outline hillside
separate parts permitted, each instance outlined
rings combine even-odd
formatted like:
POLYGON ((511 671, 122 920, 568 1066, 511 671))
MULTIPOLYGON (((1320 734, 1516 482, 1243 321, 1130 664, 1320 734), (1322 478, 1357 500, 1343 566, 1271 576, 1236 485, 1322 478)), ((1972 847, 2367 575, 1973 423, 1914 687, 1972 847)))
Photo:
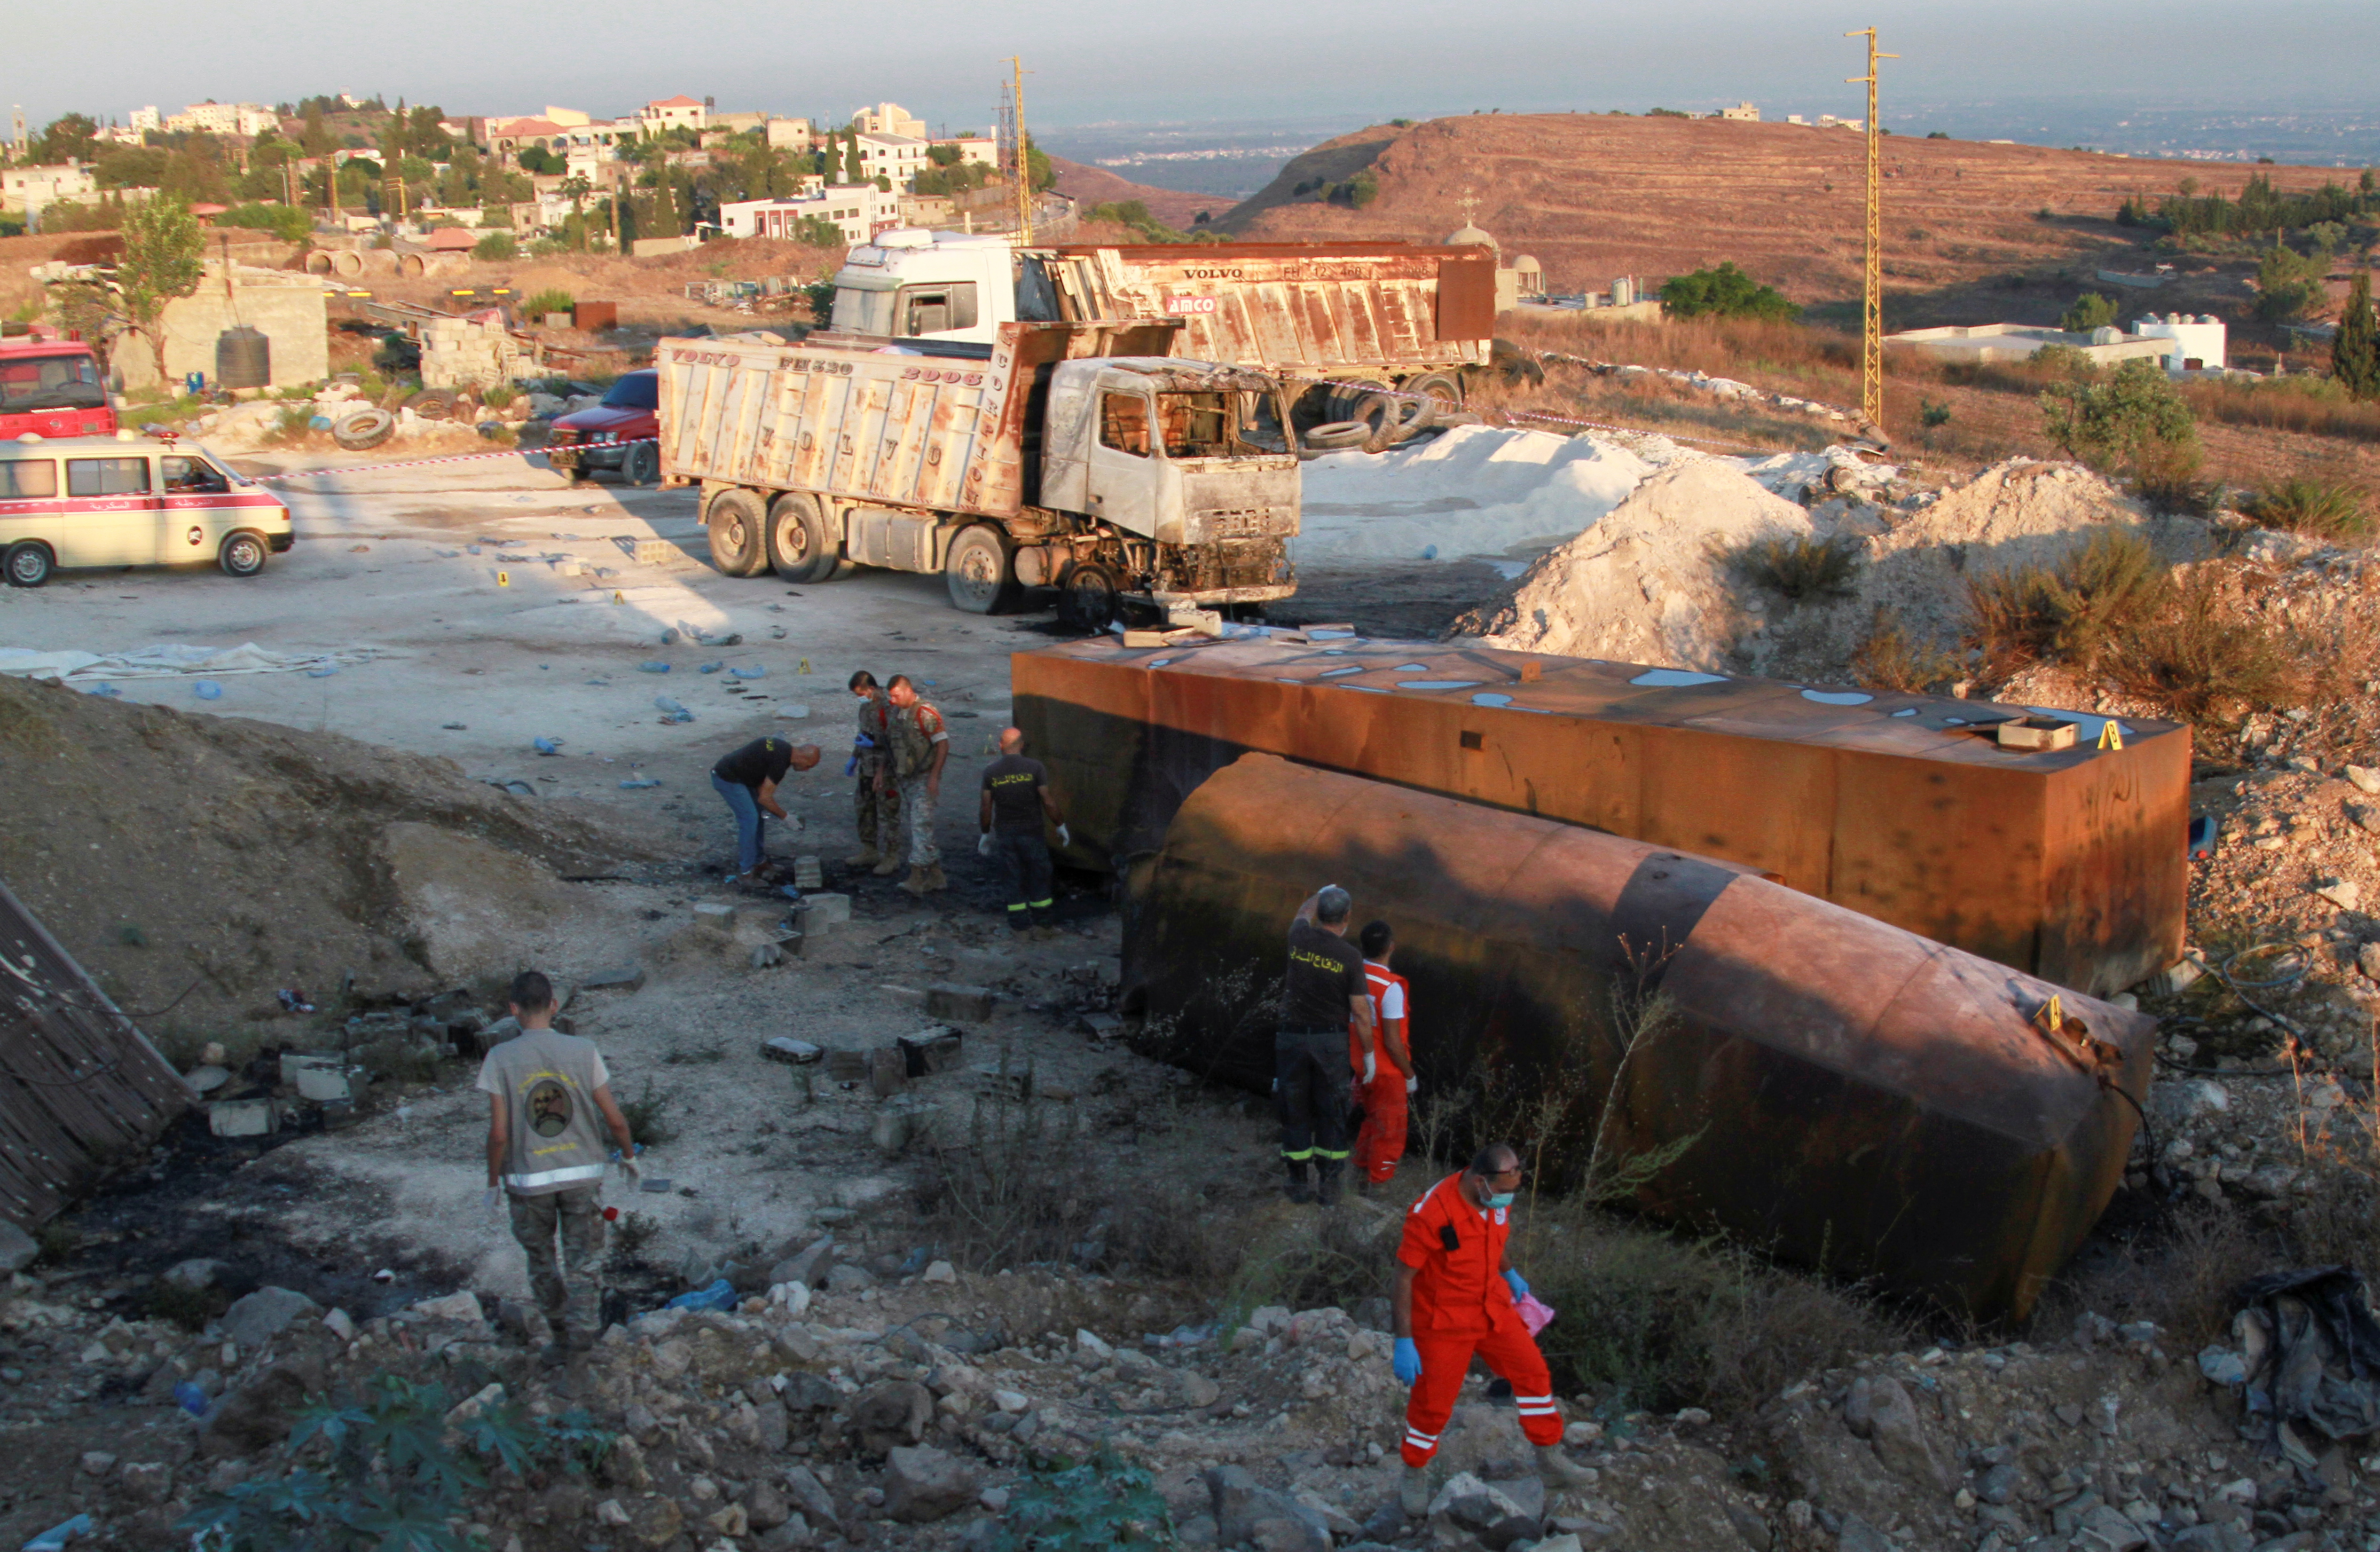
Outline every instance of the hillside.
MULTIPOLYGON (((1216 222, 1245 240, 1439 238, 1464 221, 1463 200, 1476 199, 1474 219, 1511 252, 1537 257, 1554 290, 1606 289, 1613 276, 1633 273, 1657 284, 1668 275, 1730 260, 1805 305, 1857 297, 1863 249, 1864 136, 1791 125, 1584 115, 1484 115, 1364 128, 1326 142, 1289 163, 1270 185, 1216 222), (1378 183, 1378 197, 1361 211, 1327 199, 1331 188, 1367 166, 1378 183)), ((2146 161, 2088 152, 1893 135, 1884 142, 1888 291, 1937 297, 2018 271, 2137 261, 2140 236, 2111 219, 2125 196, 2168 194, 2188 176, 2204 192, 2235 193, 2258 172, 2289 190, 2348 177, 2337 169, 2146 161)))
POLYGON ((1057 175, 1055 192, 1079 202, 1086 209, 1097 204, 1137 200, 1145 204, 1153 217, 1170 226, 1187 230, 1201 212, 1219 219, 1230 206, 1227 200, 1212 195, 1194 193, 1135 183, 1100 168, 1052 155, 1049 158, 1057 175))

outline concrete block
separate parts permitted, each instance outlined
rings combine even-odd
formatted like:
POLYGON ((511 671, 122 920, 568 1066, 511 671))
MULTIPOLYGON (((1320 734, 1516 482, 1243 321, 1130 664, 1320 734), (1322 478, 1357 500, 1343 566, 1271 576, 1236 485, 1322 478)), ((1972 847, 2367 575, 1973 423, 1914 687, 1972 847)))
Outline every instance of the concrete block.
POLYGON ((305 1053, 285 1052, 279 1056, 278 1081, 285 1085, 298 1085, 301 1073, 310 1070, 326 1068, 335 1071, 346 1064, 344 1055, 336 1051, 305 1053))
POLYGON ((218 1136, 236 1137, 270 1135, 277 1130, 279 1116, 278 1102, 269 1098, 213 1101, 208 1108, 211 1131, 218 1136))
POLYGON ((851 918, 851 896, 842 893, 818 893, 806 895, 798 906, 806 930, 814 930, 823 926, 848 922, 851 918))
POLYGON ((635 541, 629 559, 638 564, 665 565, 686 558, 685 551, 678 545, 669 540, 657 539, 641 539, 635 541))
POLYGON ((783 1036, 765 1040, 760 1054, 768 1060, 800 1065, 820 1062, 824 1053, 822 1049, 811 1043, 783 1036))
POLYGON ((319 1103, 336 1102, 351 1104, 362 1099, 368 1082, 364 1074, 335 1066, 310 1066, 298 1070, 297 1085, 301 1098, 319 1103))
POLYGON ((645 973, 639 965, 628 964, 597 972, 581 984, 581 989, 589 990, 617 989, 630 991, 639 990, 645 983, 645 973))
POLYGON ((733 902, 707 901, 697 903, 693 907, 693 917, 698 924, 714 927, 723 931, 733 931, 738 917, 738 906, 733 902))
POLYGON ((795 857, 794 881, 796 888, 808 891, 822 889, 822 867, 820 858, 814 855, 795 857))
POLYGON ((929 985, 926 993, 926 1008, 929 1016, 940 1019, 978 1022, 991 1017, 997 999, 990 988, 944 982, 929 985))

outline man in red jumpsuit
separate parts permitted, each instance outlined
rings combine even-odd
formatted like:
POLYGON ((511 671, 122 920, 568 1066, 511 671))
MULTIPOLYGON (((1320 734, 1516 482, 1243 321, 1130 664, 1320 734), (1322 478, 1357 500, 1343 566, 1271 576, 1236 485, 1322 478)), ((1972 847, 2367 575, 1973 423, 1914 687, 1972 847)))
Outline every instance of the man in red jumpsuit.
POLYGON ((1512 1386, 1523 1432, 1534 1448, 1540 1477, 1549 1491, 1585 1486, 1591 1479, 1560 1451, 1563 1425, 1554 1401, 1548 1368, 1514 1305, 1528 1286, 1511 1267, 1507 1251, 1509 1211, 1522 1174, 1517 1154, 1508 1144, 1485 1146, 1467 1169, 1437 1183, 1406 1215, 1393 1297, 1395 1376, 1412 1388, 1402 1454, 1399 1504, 1409 1517, 1426 1514, 1429 1498, 1426 1474, 1475 1353, 1512 1386))
POLYGON ((1406 1146, 1409 1099, 1417 1085, 1408 1031, 1409 984, 1389 967, 1396 946, 1391 927, 1378 919, 1362 928, 1359 937, 1378 1049, 1366 1049, 1358 1026, 1351 1019, 1350 1057, 1354 1077, 1354 1102, 1364 1117, 1356 1139, 1354 1161, 1359 1192, 1392 1180, 1406 1146))

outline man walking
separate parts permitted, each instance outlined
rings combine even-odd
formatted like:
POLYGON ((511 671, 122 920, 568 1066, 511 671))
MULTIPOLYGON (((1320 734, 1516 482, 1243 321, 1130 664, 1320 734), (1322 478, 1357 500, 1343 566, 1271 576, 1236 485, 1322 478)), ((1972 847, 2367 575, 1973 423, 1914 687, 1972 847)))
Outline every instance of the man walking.
POLYGON ((1349 1031, 1350 1058, 1354 1071, 1355 1101, 1363 1116, 1354 1145, 1354 1168, 1359 1193, 1393 1179, 1406 1143, 1409 1098, 1417 1085, 1408 1034, 1408 984, 1389 967, 1396 946, 1390 924, 1378 919, 1366 925, 1358 935, 1378 1049, 1368 1062, 1353 1020, 1349 1031))
POLYGON ((808 770, 816 766, 820 757, 815 746, 797 746, 778 735, 756 740, 722 758, 713 767, 710 781, 733 814, 737 831, 737 882, 755 883, 765 856, 764 813, 783 820, 789 818, 773 794, 789 770, 808 770))
POLYGON ((888 785, 897 786, 901 816, 906 826, 909 874, 898 887, 919 897, 947 888, 933 831, 941 772, 948 756, 948 734, 940 710, 921 699, 907 674, 896 674, 887 683, 888 785))
POLYGON ((520 1034, 493 1047, 485 1058, 475 1086, 490 1096, 485 1207, 491 1216, 508 1198, 512 1232, 527 1255, 529 1283, 552 1338, 540 1355, 551 1365, 591 1346, 599 1332, 605 1225, 600 1212, 606 1128, 619 1151, 623 1171, 631 1182, 638 1177, 630 1130, 609 1088, 607 1067, 592 1042, 552 1028, 556 1000, 548 976, 531 970, 514 978, 509 1009, 521 1026, 520 1034))
POLYGON ((1563 1425, 1555 1405, 1548 1369, 1514 1303, 1528 1287, 1509 1263, 1509 1213, 1522 1175, 1516 1150, 1500 1142, 1483 1148, 1463 1171, 1440 1181, 1410 1209, 1405 1219, 1392 1300, 1394 1332, 1393 1373, 1411 1389, 1402 1456, 1399 1505, 1409 1517, 1428 1511, 1427 1471, 1475 1354, 1513 1388, 1523 1434, 1534 1447, 1539 1475, 1548 1491, 1584 1486, 1592 1479, 1560 1451, 1563 1425))
POLYGON ((1000 757, 983 770, 980 786, 978 853, 992 857, 1002 878, 1009 924, 1016 935, 1055 936, 1055 928, 1048 919, 1053 906, 1051 857, 1044 837, 1044 818, 1055 827, 1061 847, 1071 844, 1071 834, 1050 792, 1046 766, 1023 755, 1025 736, 1020 729, 1009 726, 999 734, 1000 757))
POLYGON ((879 781, 888 755, 886 719, 890 705, 873 675, 863 669, 851 674, 847 688, 860 700, 852 756, 844 774, 856 774, 855 814, 860 851, 844 859, 846 866, 870 868, 880 876, 897 870, 901 831, 897 792, 879 781))
POLYGON ((1363 1053, 1359 1065, 1370 1064, 1374 1042, 1370 1003, 1359 953, 1344 940, 1353 902, 1345 890, 1328 884, 1303 903, 1290 926, 1276 1050, 1275 1097, 1281 1124, 1281 1153, 1286 1169, 1285 1193, 1293 1203, 1318 1200, 1326 1207, 1336 1205, 1348 1150, 1345 1045, 1352 1026, 1363 1053), (1318 1183, 1308 1185, 1308 1162, 1318 1165, 1318 1183))

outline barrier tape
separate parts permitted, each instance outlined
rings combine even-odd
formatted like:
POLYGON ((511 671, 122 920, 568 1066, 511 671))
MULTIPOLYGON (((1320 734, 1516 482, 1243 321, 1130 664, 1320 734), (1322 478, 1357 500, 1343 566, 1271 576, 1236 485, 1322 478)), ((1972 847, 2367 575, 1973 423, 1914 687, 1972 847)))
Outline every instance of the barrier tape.
MULTIPOLYGON (((1643 436, 1656 436, 1670 441, 1767 455, 1773 451, 1742 444, 1560 416, 1544 412, 1515 410, 1493 412, 1500 421, 1531 420, 1643 436)), ((1430 397, 1377 385, 1326 380, 1306 380, 1323 387, 1369 394, 1378 394, 1393 399, 1415 400, 1430 397)))
MULTIPOLYGON (((554 448, 515 448, 480 453, 445 455, 363 466, 339 467, 245 477, 252 483, 267 483, 321 477, 368 474, 407 467, 479 461, 498 458, 521 458, 539 452, 552 453, 554 448)), ((565 448, 579 450, 622 446, 647 443, 657 443, 662 440, 658 435, 599 443, 564 443, 565 448)))

